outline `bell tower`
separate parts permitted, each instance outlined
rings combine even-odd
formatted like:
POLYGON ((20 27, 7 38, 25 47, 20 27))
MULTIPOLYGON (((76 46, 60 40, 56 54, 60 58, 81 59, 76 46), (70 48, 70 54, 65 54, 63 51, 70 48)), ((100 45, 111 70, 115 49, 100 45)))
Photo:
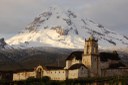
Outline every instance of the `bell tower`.
POLYGON ((98 40, 97 40, 92 36, 87 40, 85 40, 84 55, 83 53, 82 59, 82 63, 88 68, 89 72, 89 77, 96 77, 100 76, 101 72, 100 65, 100 59, 98 49, 98 40))

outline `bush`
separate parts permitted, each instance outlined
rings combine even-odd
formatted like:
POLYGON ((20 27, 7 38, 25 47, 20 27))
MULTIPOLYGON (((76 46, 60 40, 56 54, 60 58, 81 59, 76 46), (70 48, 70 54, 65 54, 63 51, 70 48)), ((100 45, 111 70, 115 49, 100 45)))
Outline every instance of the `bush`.
POLYGON ((50 77, 46 76, 45 76, 41 78, 41 80, 47 82, 45 81, 50 81, 51 80, 50 77))

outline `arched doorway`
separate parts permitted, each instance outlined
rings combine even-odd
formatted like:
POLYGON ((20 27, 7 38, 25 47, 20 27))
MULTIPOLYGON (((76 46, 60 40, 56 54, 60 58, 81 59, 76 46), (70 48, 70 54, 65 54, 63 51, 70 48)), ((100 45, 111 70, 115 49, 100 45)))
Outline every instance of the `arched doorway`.
POLYGON ((36 78, 42 78, 43 74, 43 69, 41 68, 37 68, 36 71, 36 78))

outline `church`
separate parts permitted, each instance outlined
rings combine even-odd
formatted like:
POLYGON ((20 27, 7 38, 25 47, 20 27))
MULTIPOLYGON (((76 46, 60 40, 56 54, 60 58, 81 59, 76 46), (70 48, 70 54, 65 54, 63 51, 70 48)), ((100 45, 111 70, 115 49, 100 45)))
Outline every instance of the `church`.
POLYGON ((14 72, 13 71, 12 80, 22 80, 26 79, 30 77, 39 78, 46 76, 50 77, 52 81, 53 80, 58 80, 75 79, 81 79, 89 77, 101 77, 118 76, 128 76, 128 68, 122 63, 120 58, 117 52, 115 51, 111 53, 107 52, 99 52, 98 47, 98 40, 97 40, 92 36, 85 40, 85 42, 84 51, 76 51, 71 53, 66 59, 66 63, 65 67, 60 67, 46 66, 42 66, 40 65, 34 68, 29 70, 25 70, 14 72))

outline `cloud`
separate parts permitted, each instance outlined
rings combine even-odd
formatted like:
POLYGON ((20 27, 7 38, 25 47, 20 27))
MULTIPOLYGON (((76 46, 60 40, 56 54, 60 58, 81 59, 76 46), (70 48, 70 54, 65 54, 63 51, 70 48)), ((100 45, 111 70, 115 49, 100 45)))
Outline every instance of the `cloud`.
POLYGON ((109 29, 113 29, 119 31, 121 33, 126 32, 124 33, 128 32, 128 19, 126 19, 126 18, 128 14, 128 0, 99 0, 99 2, 92 5, 88 8, 87 7, 87 11, 83 13, 87 16, 90 17, 96 21, 97 22, 104 24, 105 26, 111 28, 109 29), (124 30, 126 31, 123 31, 124 30))

